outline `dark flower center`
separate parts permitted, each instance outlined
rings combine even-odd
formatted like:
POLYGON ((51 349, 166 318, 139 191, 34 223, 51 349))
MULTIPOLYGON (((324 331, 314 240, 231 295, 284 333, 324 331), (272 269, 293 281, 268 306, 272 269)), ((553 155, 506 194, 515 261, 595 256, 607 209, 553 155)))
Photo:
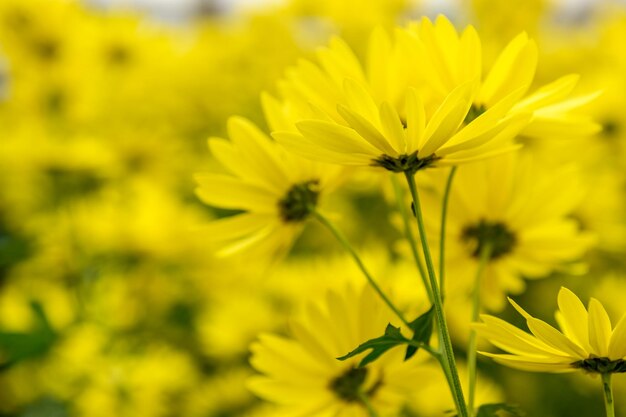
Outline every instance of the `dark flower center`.
POLYGON ((571 365, 575 368, 583 369, 584 371, 604 374, 607 373, 626 373, 626 361, 623 359, 614 360, 604 357, 591 357, 586 359, 572 363, 571 365))
POLYGON ((383 155, 373 160, 371 166, 381 167, 393 172, 405 172, 414 173, 421 169, 425 168, 431 165, 439 159, 436 155, 431 155, 423 159, 418 158, 417 152, 412 152, 414 153, 401 155, 397 157, 391 157, 387 155, 383 155))
POLYGON ((512 251, 516 241, 516 236, 502 222, 490 222, 483 219, 477 224, 468 226, 463 229, 461 237, 463 241, 471 243, 472 257, 479 258, 485 247, 489 244, 490 250, 490 259, 496 259, 512 251))
POLYGON ((319 181, 315 180, 312 180, 294 185, 278 203, 280 215, 285 222, 299 222, 306 219, 317 204, 319 196, 319 181))

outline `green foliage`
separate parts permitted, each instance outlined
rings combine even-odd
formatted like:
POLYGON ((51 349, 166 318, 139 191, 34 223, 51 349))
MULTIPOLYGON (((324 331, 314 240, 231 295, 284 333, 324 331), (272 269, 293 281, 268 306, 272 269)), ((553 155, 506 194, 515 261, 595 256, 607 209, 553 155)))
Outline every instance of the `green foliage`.
POLYGON ((360 362, 358 366, 363 367, 374 361, 386 352, 396 346, 407 344, 408 345, 404 360, 410 359, 418 350, 420 345, 427 345, 433 330, 433 322, 434 310, 432 306, 427 312, 421 315, 409 324, 414 333, 413 337, 409 339, 402 335, 400 328, 394 326, 390 324, 387 325, 384 335, 367 341, 363 343, 347 354, 336 359, 343 361, 366 351, 371 350, 360 362))
MULTIPOLYGON (((431 336, 433 331, 433 320, 435 313, 433 305, 429 310, 415 319, 415 320, 410 323, 410 327, 414 333, 411 340, 417 343, 428 345, 431 336)), ((410 359, 419 349, 417 345, 408 345, 404 360, 410 359)))
POLYGON ((6 368, 24 360, 45 355, 53 344, 56 339, 56 335, 49 323, 41 305, 36 302, 32 302, 30 306, 34 314, 35 320, 35 325, 31 331, 27 333, 5 332, 0 330, 0 351, 9 359, 6 363, 0 364, 0 368, 6 368))

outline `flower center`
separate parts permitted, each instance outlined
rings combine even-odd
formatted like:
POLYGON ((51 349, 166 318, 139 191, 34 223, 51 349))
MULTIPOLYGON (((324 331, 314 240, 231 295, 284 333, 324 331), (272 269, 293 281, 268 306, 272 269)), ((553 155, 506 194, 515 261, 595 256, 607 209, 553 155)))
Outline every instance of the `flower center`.
POLYGON ((486 112, 487 108, 484 104, 472 104, 463 122, 467 125, 486 112))
POLYGON ((404 154, 397 157, 392 157, 387 155, 383 155, 373 160, 371 166, 381 167, 393 172, 407 172, 414 173, 433 164, 439 158, 434 155, 431 155, 423 159, 418 158, 417 151, 410 154, 404 154))
POLYGON ((479 258, 486 245, 490 245, 490 259, 496 259, 512 251, 516 241, 516 236, 502 222, 489 222, 483 219, 477 224, 468 226, 463 229, 461 237, 464 241, 469 242, 472 246, 472 251, 471 255, 476 258, 479 258))
POLYGON ((366 379, 368 372, 366 368, 351 368, 340 376, 331 381, 330 388, 338 397, 347 402, 355 402, 360 401, 361 389, 366 379))
POLYGON ((626 373, 626 361, 623 359, 614 360, 604 357, 591 357, 586 359, 572 363, 573 367, 582 369, 588 372, 593 372, 605 374, 606 373, 626 373))
POLYGON ((279 200, 278 204, 281 217, 286 222, 299 222, 306 219, 318 202, 319 194, 318 186, 320 181, 315 180, 312 180, 296 184, 289 190, 283 199, 279 200))

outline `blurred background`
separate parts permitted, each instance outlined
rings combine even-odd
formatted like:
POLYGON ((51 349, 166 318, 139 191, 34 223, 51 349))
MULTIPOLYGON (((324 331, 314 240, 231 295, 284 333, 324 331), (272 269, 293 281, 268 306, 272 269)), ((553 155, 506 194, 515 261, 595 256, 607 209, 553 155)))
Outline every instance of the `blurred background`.
MULTIPOLYGON (((623 308, 626 244, 624 198, 626 122, 626 1, 473 0, 469 1, 337 0, 0 0, 0 416, 138 416, 145 417, 188 416, 222 417, 262 415, 264 407, 246 390, 248 347, 260 331, 283 331, 289 313, 314 293, 322 293, 330 281, 301 272, 321 265, 341 250, 314 226, 301 237, 284 266, 268 268, 213 257, 199 226, 225 213, 203 206, 194 195, 193 173, 213 166, 206 144, 207 137, 224 135, 226 117, 238 113, 264 126, 258 93, 272 90, 286 68, 338 33, 361 55, 373 27, 391 27, 416 18, 444 13, 459 27, 470 23, 478 27, 486 52, 497 51, 523 29, 537 40, 541 54, 537 79, 541 83, 571 71, 583 74, 583 85, 607 91, 592 111, 604 128, 600 136, 601 149, 588 164, 593 191, 578 212, 582 223, 600 236, 597 248, 588 255, 589 274, 574 277, 556 274, 552 279, 531 283, 522 301, 528 310, 545 319, 553 315, 558 287, 564 283, 585 297, 594 294, 614 309, 614 318, 623 308), (619 156, 616 163, 602 164, 606 155, 619 156)), ((592 416, 602 402, 595 383, 585 376, 538 376, 502 369, 485 362, 486 372, 531 416, 592 416)), ((378 192, 357 183, 333 202, 349 222, 344 226, 355 239, 375 249, 400 237, 382 215, 388 204, 378 192)))

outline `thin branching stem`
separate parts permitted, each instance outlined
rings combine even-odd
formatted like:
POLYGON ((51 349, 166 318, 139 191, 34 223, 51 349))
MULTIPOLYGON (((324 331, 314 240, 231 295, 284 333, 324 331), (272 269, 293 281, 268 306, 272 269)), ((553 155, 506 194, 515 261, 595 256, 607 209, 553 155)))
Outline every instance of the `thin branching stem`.
MULTIPOLYGON (((481 248, 479 261, 475 277, 472 298, 472 304, 471 323, 476 322, 479 316, 481 307, 481 284, 484 271, 489 262, 492 251, 492 246, 488 243, 481 248)), ((468 365, 469 388, 468 393, 468 412, 470 417, 474 415, 474 405, 477 380, 476 375, 477 346, 477 338, 476 331, 470 327, 470 331, 467 355, 468 365)))
POLYGON ((606 413, 606 417, 615 417, 614 404, 613 392, 612 387, 611 373, 602 373, 602 379, 604 398, 606 413))
POLYGON ((405 175, 413 200, 418 228, 430 283, 433 293, 435 312, 438 327, 440 334, 441 346, 443 355, 447 363, 452 381, 452 394, 460 417, 468 417, 467 409, 459 377, 451 341, 447 325, 443 308, 443 303, 426 235, 426 232, 417 187, 415 182, 414 173, 409 171, 405 175))
POLYGON ((409 327, 411 326, 402 313, 392 302, 380 287, 376 281, 369 272, 358 254, 340 230, 324 216, 316 210, 312 210, 312 213, 316 219, 328 229, 349 253, 371 286, 385 303, 406 326, 409 327))
POLYGON ((447 218, 447 213, 450 194, 453 181, 457 167, 453 166, 450 170, 446 183, 443 196, 441 217, 439 251, 439 282, 442 300, 445 300, 445 242, 447 218))
POLYGON ((406 208, 404 198, 404 192, 395 175, 392 175, 391 177, 397 202, 399 212, 400 212, 403 222, 404 233, 410 245, 413 257, 423 283, 425 289, 432 304, 433 301, 432 290, 428 282, 427 273, 420 257, 416 240, 411 229, 409 214, 406 208))

